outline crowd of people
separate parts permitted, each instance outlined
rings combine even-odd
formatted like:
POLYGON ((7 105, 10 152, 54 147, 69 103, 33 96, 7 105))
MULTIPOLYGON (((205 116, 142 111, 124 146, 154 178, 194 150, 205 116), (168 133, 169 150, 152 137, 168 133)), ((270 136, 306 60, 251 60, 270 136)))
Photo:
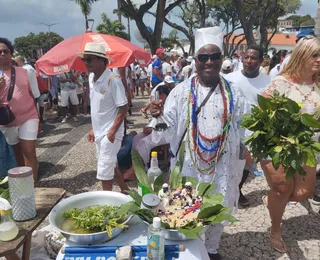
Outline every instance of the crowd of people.
MULTIPOLYGON (((235 209, 240 205, 244 207, 249 205, 249 200, 241 191, 247 177, 257 169, 252 155, 242 143, 247 133, 240 126, 242 116, 250 112, 251 105, 258 105, 257 96, 261 95, 270 98, 275 90, 306 107, 318 108, 320 103, 320 39, 314 36, 312 31, 305 31, 297 35, 297 45, 291 53, 286 50, 275 52, 271 58, 258 46, 250 46, 242 53, 234 52, 231 57, 223 57, 223 39, 221 31, 218 27, 198 29, 195 35, 195 56, 190 56, 185 52, 181 58, 175 53, 168 53, 158 48, 147 66, 141 66, 136 62, 127 67, 108 69, 109 59, 102 44, 96 43, 87 43, 83 52, 78 54, 86 66, 88 73, 70 72, 51 77, 40 75, 20 56, 13 59, 13 45, 6 39, 0 37, 0 104, 9 104, 9 108, 14 115, 14 120, 5 125, 0 125, 0 152, 10 158, 7 162, 6 168, 25 165, 32 167, 35 183, 37 180, 38 164, 36 154, 36 142, 39 129, 39 123, 44 121, 43 103, 46 99, 50 100, 54 109, 60 107, 59 112, 63 118, 62 123, 68 122, 69 113, 75 122, 79 113, 91 114, 92 128, 88 135, 88 141, 96 144, 97 162, 97 179, 101 181, 104 190, 112 190, 113 182, 117 182, 122 192, 127 193, 129 189, 125 181, 136 178, 130 157, 131 149, 137 149, 147 167, 151 150, 162 145, 169 145, 170 167, 173 168, 179 158, 183 158, 182 175, 196 177, 201 182, 214 182, 217 186, 216 192, 223 193, 225 206, 235 209), (146 125, 141 133, 133 132, 127 133, 127 128, 131 123, 126 116, 131 114, 132 100, 137 95, 151 99, 140 111, 144 118, 163 116, 169 127, 164 131, 155 131, 150 125, 146 125), (47 84, 47 93, 41 93, 40 89, 41 79, 47 84), (185 146, 185 154, 180 157, 182 142, 185 146), (9 100, 10 91, 13 91, 13 99, 9 100), (119 168, 123 166, 126 170, 122 174, 119 168), (14 81, 14 90, 10 87, 14 81)), ((270 188, 268 195, 263 197, 263 202, 269 211, 272 224, 269 236, 271 244, 275 250, 285 253, 289 250, 282 238, 281 221, 287 201, 301 201, 313 197, 316 183, 316 168, 306 167, 307 175, 303 180, 298 174, 291 180, 271 171, 272 161, 264 160, 261 165, 270 188)), ((208 227, 205 242, 210 259, 221 259, 218 249, 224 225, 219 224, 208 227)), ((314 203, 320 202, 319 197, 315 196, 314 203)))

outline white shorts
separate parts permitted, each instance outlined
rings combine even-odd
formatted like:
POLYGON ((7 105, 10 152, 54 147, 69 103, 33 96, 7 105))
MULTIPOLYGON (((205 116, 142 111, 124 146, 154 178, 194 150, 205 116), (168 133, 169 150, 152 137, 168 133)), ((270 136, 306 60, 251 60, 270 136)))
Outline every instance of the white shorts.
POLYGON ((97 141, 96 140, 97 161, 98 161, 97 166, 97 179, 102 180, 112 180, 114 177, 114 171, 117 166, 117 155, 121 147, 122 140, 115 139, 114 143, 112 143, 108 140, 107 136, 104 136, 103 138, 97 141))
POLYGON ((77 95, 76 89, 72 89, 74 90, 67 90, 69 91, 61 90, 61 106, 63 107, 67 107, 69 104, 69 98, 72 105, 78 105, 79 103, 79 101, 77 95))
POLYGON ((83 87, 81 87, 77 86, 76 88, 76 92, 78 96, 79 95, 83 93, 83 87))
POLYGON ((44 103, 47 98, 48 100, 48 94, 41 94, 39 98, 38 97, 38 101, 39 107, 44 107, 44 103))
POLYGON ((20 126, 6 127, 1 127, 0 129, 4 136, 5 136, 6 140, 9 145, 15 145, 19 143, 20 139, 25 140, 36 140, 37 138, 38 133, 39 119, 30 119, 24 123, 20 126))

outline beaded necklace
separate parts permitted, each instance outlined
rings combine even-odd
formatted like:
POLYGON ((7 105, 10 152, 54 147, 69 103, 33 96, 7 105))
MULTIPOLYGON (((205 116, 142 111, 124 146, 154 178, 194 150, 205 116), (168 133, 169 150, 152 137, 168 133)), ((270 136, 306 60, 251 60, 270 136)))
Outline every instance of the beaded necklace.
POLYGON ((198 171, 204 174, 212 174, 214 171, 217 164, 223 153, 225 147, 231 120, 233 109, 233 97, 231 89, 229 83, 225 79, 221 77, 218 83, 223 100, 224 110, 221 123, 222 126, 221 133, 215 137, 209 138, 204 135, 200 132, 198 124, 198 120, 196 112, 197 108, 197 103, 196 86, 198 83, 198 79, 196 76, 191 79, 191 86, 190 88, 187 122, 186 121, 188 131, 187 134, 187 140, 190 157, 194 166, 196 167, 198 171), (204 169, 200 167, 198 163, 198 159, 206 163, 211 164, 210 166, 204 169), (204 158, 202 152, 214 152, 210 158, 204 158), (207 147, 207 146, 203 144, 202 140, 211 142, 213 143, 211 147, 207 147), (190 136, 192 134, 193 143, 193 147, 191 147, 191 143, 190 136), (228 99, 229 101, 229 107, 228 104, 228 99), (190 128, 190 123, 192 124, 190 128))

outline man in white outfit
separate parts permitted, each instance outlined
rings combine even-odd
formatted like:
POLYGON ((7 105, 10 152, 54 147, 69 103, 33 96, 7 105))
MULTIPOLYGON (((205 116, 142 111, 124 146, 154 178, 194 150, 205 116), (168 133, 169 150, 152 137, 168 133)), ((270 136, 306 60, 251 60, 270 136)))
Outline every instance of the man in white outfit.
POLYGON ((16 56, 15 60, 19 66, 27 70, 27 73, 31 89, 34 99, 38 99, 40 97, 40 93, 37 80, 36 71, 31 65, 27 64, 25 64, 25 60, 24 57, 20 56, 16 56))
MULTIPOLYGON (((244 131, 239 125, 242 116, 249 111, 250 107, 238 89, 230 85, 224 78, 219 75, 222 63, 223 35, 219 27, 197 29, 195 37, 195 62, 197 73, 174 88, 169 95, 163 108, 162 100, 152 102, 151 112, 153 116, 159 116, 163 109, 163 115, 169 123, 171 127, 162 132, 152 132, 153 146, 169 143, 172 153, 175 157, 171 160, 173 167, 180 149, 180 144, 184 143, 186 151, 184 157, 182 175, 196 177, 201 182, 214 182, 217 186, 216 192, 220 192, 225 196, 224 201, 225 206, 232 208, 237 208, 239 193, 239 186, 245 161, 239 161, 240 143, 244 137, 244 131), (225 136, 227 137, 218 142, 218 138, 225 136), (223 114, 227 115, 228 119, 222 118, 223 114)), ((210 259, 220 260, 221 256, 218 252, 219 244, 223 229, 223 224, 208 226, 205 243, 210 259)))
POLYGON ((112 190, 114 178, 123 193, 127 193, 128 187, 125 183, 122 175, 117 166, 117 154, 121 147, 122 140, 124 135, 124 121, 128 108, 126 95, 121 79, 109 69, 106 67, 109 58, 105 55, 105 48, 103 44, 95 43, 87 43, 84 52, 79 54, 86 66, 90 74, 89 80, 91 108, 92 128, 88 135, 89 142, 95 142, 96 146, 98 163, 97 168, 97 179, 101 180, 102 184, 103 190, 112 190))
MULTIPOLYGON (((230 83, 231 85, 240 89, 247 100, 247 102, 254 105, 258 105, 258 94, 261 94, 266 86, 270 83, 271 79, 270 76, 261 71, 260 68, 263 61, 263 50, 258 46, 249 46, 244 54, 243 59, 243 69, 234 72, 224 76, 230 83)), ((245 197, 241 191, 243 185, 248 177, 250 172, 254 172, 256 167, 249 167, 247 166, 243 172, 243 176, 241 181, 239 185, 240 194, 239 199, 239 204, 244 207, 249 206, 249 200, 245 197)))

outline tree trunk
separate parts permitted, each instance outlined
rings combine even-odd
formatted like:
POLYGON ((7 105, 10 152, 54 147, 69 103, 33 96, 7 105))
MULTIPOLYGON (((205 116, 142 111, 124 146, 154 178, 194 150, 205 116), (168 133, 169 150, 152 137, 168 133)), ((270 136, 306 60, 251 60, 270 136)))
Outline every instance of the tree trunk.
POLYGON ((190 44, 189 55, 193 56, 195 55, 194 51, 195 53, 195 41, 194 36, 190 36, 192 37, 188 37, 190 44))
POLYGON ((155 23, 154 32, 154 36, 150 44, 150 46, 152 53, 155 53, 156 49, 160 46, 160 44, 162 33, 165 14, 164 9, 165 11, 166 0, 158 0, 157 7, 156 19, 155 23))
POLYGON ((319 37, 320 37, 320 1, 318 0, 318 5, 317 14, 315 28, 315 35, 319 37))
POLYGON ((131 41, 131 37, 130 28, 130 18, 127 18, 127 25, 128 23, 127 28, 128 26, 128 31, 129 41, 131 41))
POLYGON ((244 8, 243 2, 240 0, 233 0, 233 2, 235 6, 238 11, 239 19, 243 29, 247 43, 248 46, 256 44, 255 38, 254 37, 252 27, 253 29, 252 23, 249 19, 248 21, 246 15, 244 8))
POLYGON ((152 53, 154 54, 156 50, 160 45, 162 33, 164 19, 168 14, 173 9, 185 0, 180 0, 170 1, 170 3, 166 8, 166 0, 146 0, 146 4, 141 4, 137 10, 131 0, 121 0, 121 11, 125 13, 129 17, 135 21, 139 31, 142 37, 147 40, 150 47, 152 53), (155 3, 157 3, 156 15, 156 19, 153 33, 149 32, 143 20, 144 14, 148 12, 152 8, 155 3))
MULTIPOLYGON (((119 11, 121 8, 121 0, 117 0, 117 7, 119 11)), ((122 24, 122 16, 120 10, 118 13, 118 19, 122 24)))
POLYGON ((206 27, 206 4, 204 0, 200 0, 196 1, 197 4, 199 9, 200 19, 200 28, 202 28, 206 27))
POLYGON ((260 32, 261 36, 260 45, 261 49, 265 52, 267 52, 268 48, 268 44, 269 42, 268 38, 267 21, 263 20, 260 25, 260 32))

